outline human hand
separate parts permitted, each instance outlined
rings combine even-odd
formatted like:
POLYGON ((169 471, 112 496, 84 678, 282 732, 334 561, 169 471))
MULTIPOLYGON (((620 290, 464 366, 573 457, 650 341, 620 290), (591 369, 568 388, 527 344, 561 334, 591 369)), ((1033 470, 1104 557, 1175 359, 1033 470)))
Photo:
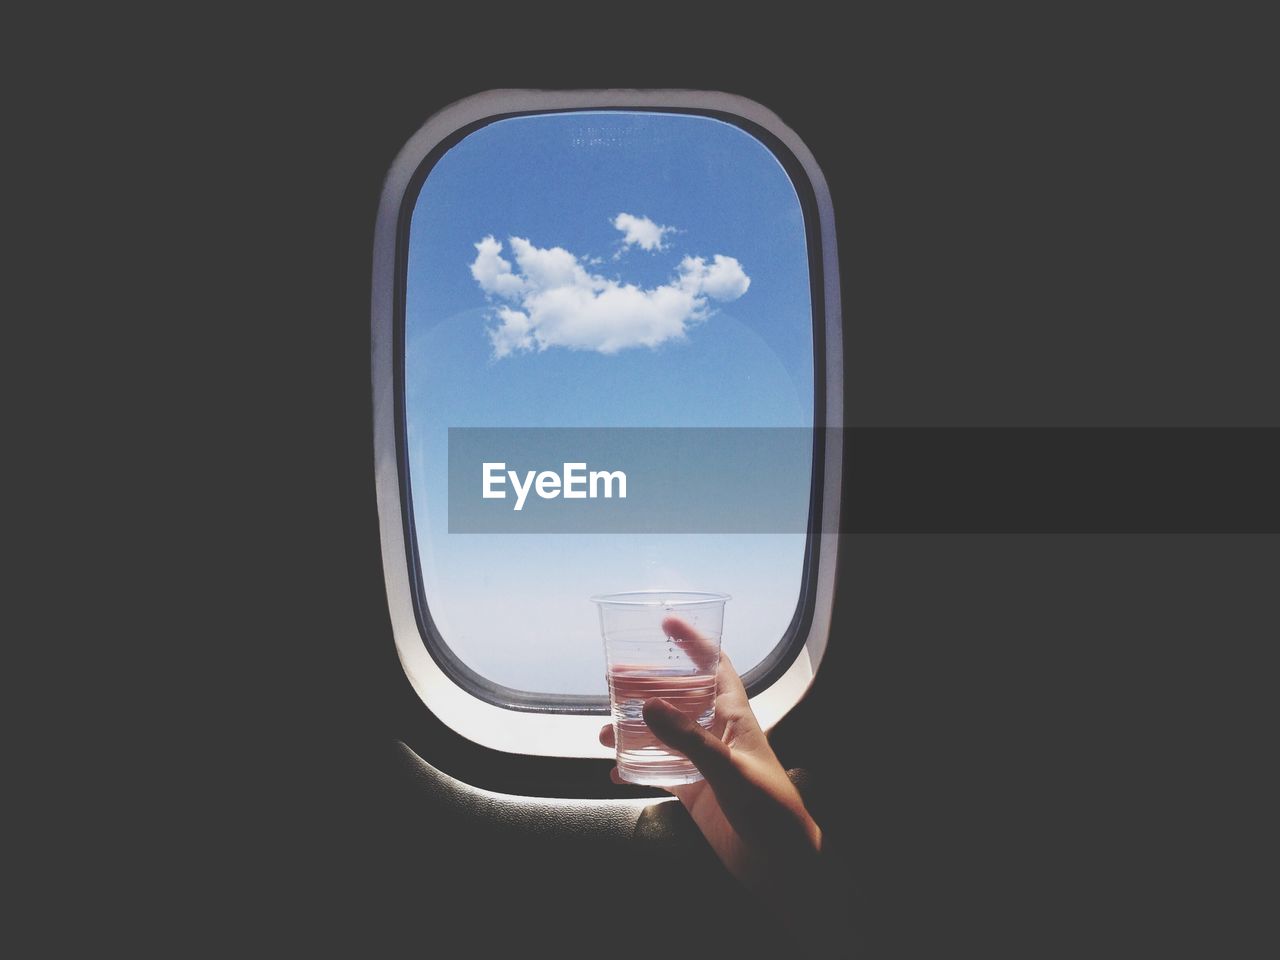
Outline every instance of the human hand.
MULTIPOLYGON (((727 657, 720 654, 717 672, 717 692, 714 721, 708 731, 667 701, 653 698, 644 704, 643 716, 651 732, 664 744, 688 758, 704 776, 702 781, 666 788, 679 799, 729 873, 766 900, 778 904, 794 919, 798 917, 816 870, 823 843, 822 833, 770 746, 751 709, 743 683, 727 657)), ((717 649, 683 620, 672 616, 663 621, 664 633, 683 646, 695 662, 708 666, 714 661, 717 649)), ((606 725, 600 732, 601 744, 615 746, 614 726, 606 725)), ((623 783, 615 766, 610 775, 615 783, 623 783)))

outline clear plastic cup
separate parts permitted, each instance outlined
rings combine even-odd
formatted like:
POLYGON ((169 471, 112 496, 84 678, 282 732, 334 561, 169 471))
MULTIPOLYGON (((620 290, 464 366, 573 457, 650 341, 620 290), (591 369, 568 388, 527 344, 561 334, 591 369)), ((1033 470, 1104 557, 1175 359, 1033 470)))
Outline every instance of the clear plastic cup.
POLYGON ((703 778, 694 765, 682 755, 669 749, 651 733, 641 714, 644 702, 655 697, 667 700, 704 728, 709 728, 715 716, 716 682, 725 603, 729 595, 678 591, 640 591, 591 597, 600 615, 615 736, 617 765, 621 778, 632 783, 659 786, 686 784, 703 778))

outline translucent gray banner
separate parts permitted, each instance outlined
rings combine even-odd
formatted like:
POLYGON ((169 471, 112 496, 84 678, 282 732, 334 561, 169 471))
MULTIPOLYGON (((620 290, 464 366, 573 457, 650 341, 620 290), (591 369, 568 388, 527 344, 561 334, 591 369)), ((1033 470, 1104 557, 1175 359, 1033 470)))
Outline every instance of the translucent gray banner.
POLYGON ((815 441, 820 453, 825 432, 806 428, 450 428, 448 439, 448 528, 451 533, 792 533, 811 531, 811 500, 814 494, 815 441))

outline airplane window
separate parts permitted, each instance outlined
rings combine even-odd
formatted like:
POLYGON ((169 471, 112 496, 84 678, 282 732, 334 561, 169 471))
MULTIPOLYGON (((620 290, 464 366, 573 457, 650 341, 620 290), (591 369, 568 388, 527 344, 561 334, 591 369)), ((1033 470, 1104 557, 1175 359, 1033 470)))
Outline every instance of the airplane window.
POLYGON ((515 712, 604 713, 608 704, 599 617, 591 595, 638 590, 694 590, 730 594, 722 644, 754 694, 785 669, 811 630, 819 541, 811 520, 822 496, 822 427, 829 425, 820 234, 810 186, 796 162, 761 129, 714 111, 612 108, 540 111, 484 118, 440 140, 408 181, 397 213, 396 450, 405 566, 417 633, 437 666, 470 696, 515 712), (679 458, 686 471, 724 469, 719 488, 739 490, 737 507, 712 504, 711 486, 689 495, 687 511, 654 509, 642 496, 679 458), (741 491, 764 482, 776 521, 764 523, 741 491), (469 508, 493 510, 490 525, 467 521, 469 508), (785 468, 762 472, 759 464, 786 458, 785 468), (610 450, 627 461, 626 474, 609 460, 610 450))

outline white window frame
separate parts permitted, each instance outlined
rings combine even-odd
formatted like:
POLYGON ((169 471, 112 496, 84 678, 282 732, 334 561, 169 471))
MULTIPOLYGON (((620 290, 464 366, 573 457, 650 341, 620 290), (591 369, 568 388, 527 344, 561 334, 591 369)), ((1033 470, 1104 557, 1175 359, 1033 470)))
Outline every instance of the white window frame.
POLYGON ((398 154, 384 183, 375 229, 372 302, 372 373, 374 396, 375 476, 387 596, 398 657, 413 688, 432 713, 458 734, 485 747, 511 753, 557 757, 610 758, 613 752, 599 744, 596 734, 607 719, 597 713, 563 713, 511 709, 483 700, 458 684, 435 662, 418 627, 407 549, 403 499, 411 492, 402 488, 397 433, 395 291, 399 230, 405 194, 421 164, 439 144, 471 125, 501 115, 595 109, 673 110, 736 116, 769 132, 791 151, 809 181, 816 204, 822 263, 825 379, 825 427, 836 440, 824 449, 822 495, 812 536, 817 542, 812 614, 802 648, 781 676, 751 698, 752 709, 767 731, 803 698, 813 681, 828 642, 836 578, 842 461, 839 439, 843 425, 843 363, 839 276, 833 209, 825 178, 808 148, 773 112, 752 100, 722 92, 670 90, 584 90, 564 91, 492 90, 457 101, 431 117, 398 154))

